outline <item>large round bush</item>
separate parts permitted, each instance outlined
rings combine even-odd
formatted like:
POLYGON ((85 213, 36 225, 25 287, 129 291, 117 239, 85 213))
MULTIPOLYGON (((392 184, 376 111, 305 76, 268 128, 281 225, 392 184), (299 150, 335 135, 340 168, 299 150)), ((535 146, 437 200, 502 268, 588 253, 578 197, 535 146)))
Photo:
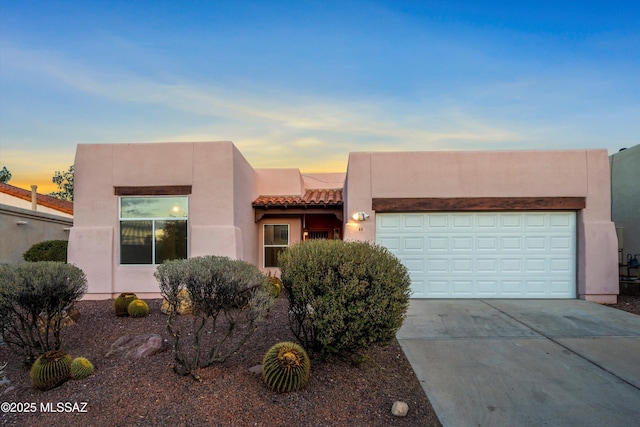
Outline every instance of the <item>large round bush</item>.
POLYGON ((65 240, 49 240, 33 244, 23 255, 25 261, 33 262, 44 261, 67 262, 67 252, 68 242, 65 240))
POLYGON ((289 318, 291 329, 307 351, 328 354, 343 352, 356 353, 365 350, 373 344, 388 344, 393 340, 397 331, 401 326, 408 306, 410 291, 410 280, 407 270, 397 258, 385 248, 365 242, 352 242, 332 240, 311 240, 292 245, 279 256, 279 264, 283 285, 290 303, 289 318))

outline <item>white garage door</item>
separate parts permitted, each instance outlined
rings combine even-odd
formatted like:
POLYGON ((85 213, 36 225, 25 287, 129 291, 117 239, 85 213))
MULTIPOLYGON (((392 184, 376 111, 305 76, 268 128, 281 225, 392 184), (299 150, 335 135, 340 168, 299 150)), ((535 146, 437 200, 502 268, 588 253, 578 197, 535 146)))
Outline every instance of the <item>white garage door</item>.
POLYGON ((412 280, 412 298, 576 298, 576 223, 575 212, 553 212, 403 213, 376 214, 376 243, 386 247, 399 258, 408 269, 412 280))

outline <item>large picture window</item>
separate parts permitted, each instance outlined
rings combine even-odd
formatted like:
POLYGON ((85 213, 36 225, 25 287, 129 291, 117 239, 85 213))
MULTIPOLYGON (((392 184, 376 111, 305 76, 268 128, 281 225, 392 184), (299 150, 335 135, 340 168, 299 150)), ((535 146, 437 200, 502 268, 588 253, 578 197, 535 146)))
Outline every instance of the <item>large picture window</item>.
POLYGON ((264 240, 264 267, 277 267, 277 258, 280 252, 287 248, 289 244, 289 224, 265 224, 263 232, 264 240))
POLYGON ((120 197, 120 264, 160 264, 166 260, 187 258, 187 236, 188 196, 157 196, 151 197, 145 196, 135 197, 120 197))

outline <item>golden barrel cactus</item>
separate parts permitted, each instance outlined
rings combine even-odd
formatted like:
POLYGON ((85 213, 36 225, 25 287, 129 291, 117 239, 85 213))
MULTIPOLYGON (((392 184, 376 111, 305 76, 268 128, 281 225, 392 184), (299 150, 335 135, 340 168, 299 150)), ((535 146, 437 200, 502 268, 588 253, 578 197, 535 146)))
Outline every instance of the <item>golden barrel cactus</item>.
POLYGON ((310 359, 304 348, 297 344, 292 342, 282 342, 275 345, 268 350, 263 359, 263 379, 268 387, 277 392, 281 393, 300 390, 306 386, 310 377, 310 359))
POLYGON ((60 385, 69 379, 70 375, 71 356, 64 352, 59 350, 54 350, 46 352, 36 359, 30 371, 30 376, 34 387, 39 390, 43 391, 51 389, 60 385))
POLYGON ((73 359, 70 366, 70 377, 73 379, 82 379, 87 377, 91 375, 94 371, 94 367, 91 362, 87 359, 83 357, 78 357, 73 359))
POLYGON ((137 299, 136 293, 126 292, 121 294, 114 300, 114 307, 116 316, 123 317, 128 315, 128 307, 131 302, 137 299))
POLYGON ((149 309, 148 304, 144 301, 140 299, 136 299, 130 303, 127 310, 130 317, 134 318, 138 318, 145 317, 149 314, 149 309))

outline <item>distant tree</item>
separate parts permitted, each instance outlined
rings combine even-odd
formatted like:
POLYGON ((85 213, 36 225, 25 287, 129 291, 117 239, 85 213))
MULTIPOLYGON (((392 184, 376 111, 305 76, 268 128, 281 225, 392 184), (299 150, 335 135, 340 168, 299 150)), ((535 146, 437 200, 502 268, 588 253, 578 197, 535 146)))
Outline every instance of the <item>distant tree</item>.
POLYGON ((74 165, 71 165, 67 171, 56 171, 52 178, 52 182, 58 186, 58 191, 52 192, 49 195, 60 199, 69 201, 73 201, 74 197, 74 165))
POLYGON ((0 170, 0 183, 6 183, 11 179, 12 175, 8 169, 7 170, 6 166, 3 166, 2 170, 0 170))

